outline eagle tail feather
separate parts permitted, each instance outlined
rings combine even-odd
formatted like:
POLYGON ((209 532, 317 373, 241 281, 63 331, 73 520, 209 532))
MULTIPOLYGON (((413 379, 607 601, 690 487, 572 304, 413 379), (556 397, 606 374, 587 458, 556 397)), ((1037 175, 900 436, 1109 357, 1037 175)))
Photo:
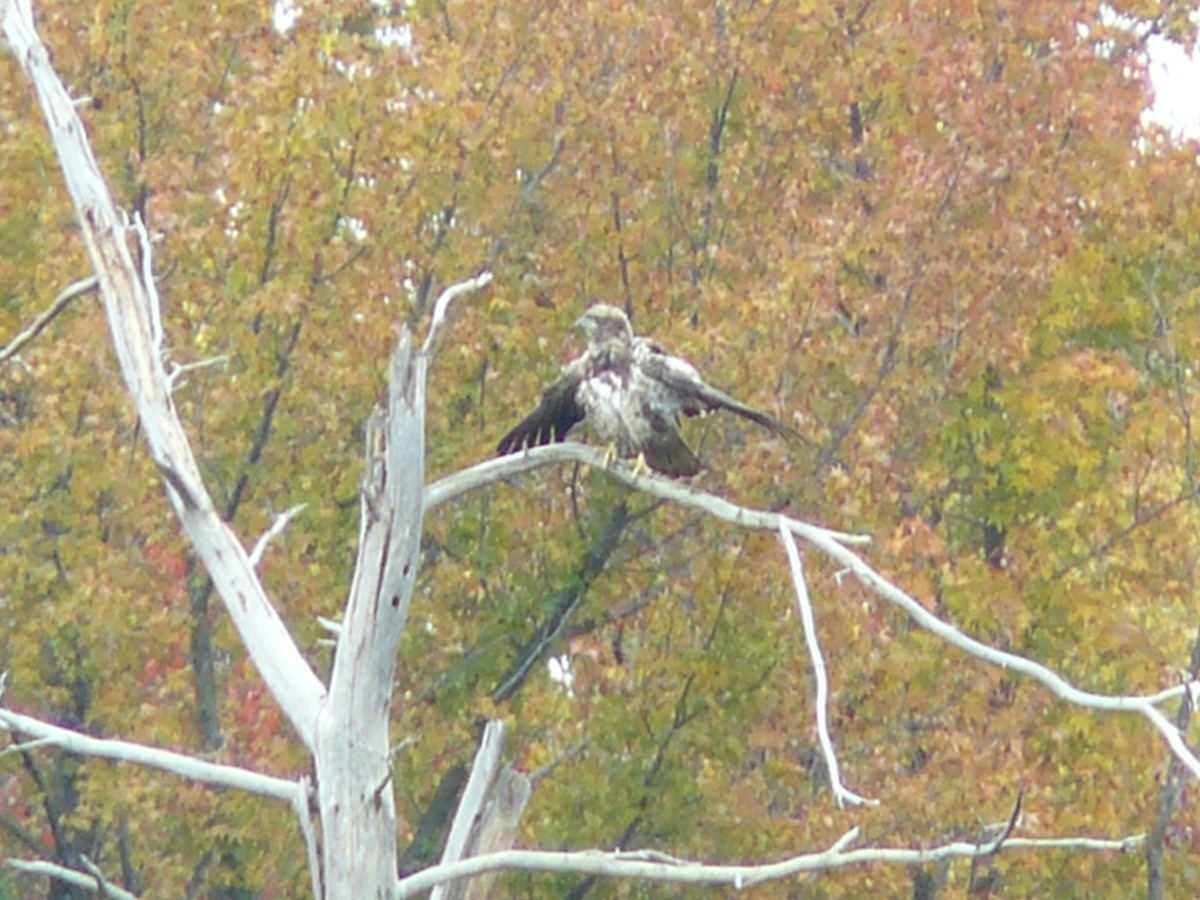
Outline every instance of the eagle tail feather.
POLYGON ((658 473, 673 477, 690 477, 698 474, 702 467, 699 459, 673 427, 656 429, 649 440, 641 449, 647 465, 658 473))

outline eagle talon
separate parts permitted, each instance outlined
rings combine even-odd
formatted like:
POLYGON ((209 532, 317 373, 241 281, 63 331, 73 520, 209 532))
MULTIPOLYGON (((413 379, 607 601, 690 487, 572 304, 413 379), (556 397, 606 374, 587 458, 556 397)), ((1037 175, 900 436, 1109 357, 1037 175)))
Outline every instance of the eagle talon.
POLYGON ((644 453, 639 452, 631 467, 631 478, 636 481, 642 474, 649 474, 651 470, 646 460, 644 453))
POLYGON ((603 454, 603 465, 606 470, 611 469, 613 465, 619 458, 619 452, 615 441, 609 443, 606 447, 603 454))

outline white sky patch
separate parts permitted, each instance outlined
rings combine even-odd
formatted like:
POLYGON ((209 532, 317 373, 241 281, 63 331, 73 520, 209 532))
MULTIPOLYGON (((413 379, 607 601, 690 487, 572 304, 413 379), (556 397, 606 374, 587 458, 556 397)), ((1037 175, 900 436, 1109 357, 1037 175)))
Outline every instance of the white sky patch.
POLYGON ((566 654, 561 656, 550 657, 547 662, 548 673, 551 681, 561 685, 564 691, 573 700, 575 696, 573 688, 575 678, 570 659, 566 654))
POLYGON ((1196 45, 1189 50, 1179 43, 1160 35, 1152 35, 1148 40, 1149 63, 1148 70, 1154 96, 1152 104, 1143 115, 1143 121, 1166 128, 1179 140, 1200 140, 1200 54, 1196 45))
POLYGON ((339 224, 355 241, 360 242, 366 241, 369 236, 368 231, 360 219, 350 216, 344 216, 340 218, 339 224))
MULTIPOLYGON (((240 233, 240 226, 239 221, 244 210, 245 205, 243 201, 239 200, 233 203, 228 209, 226 223, 224 230, 226 237, 230 240, 236 240, 240 233)), ((222 188, 221 193, 222 198, 224 198, 224 192, 222 188)))
MULTIPOLYGON (((1147 70, 1153 97, 1142 115, 1142 124, 1164 128, 1177 141, 1200 139, 1200 46, 1194 44, 1190 49, 1167 37, 1154 33, 1153 23, 1117 14, 1110 6, 1101 5, 1101 21, 1118 27, 1145 39, 1147 70)), ((1192 23, 1200 25, 1200 7, 1191 12, 1192 23)), ((1081 32, 1086 36, 1087 28, 1081 32)))
POLYGON ((278 34, 285 35, 293 29, 303 11, 291 0, 275 0, 272 10, 273 27, 278 34))
POLYGON ((375 35, 381 46, 388 47, 399 47, 409 58, 414 65, 418 64, 416 54, 412 27, 408 23, 398 25, 389 24, 377 29, 375 35))

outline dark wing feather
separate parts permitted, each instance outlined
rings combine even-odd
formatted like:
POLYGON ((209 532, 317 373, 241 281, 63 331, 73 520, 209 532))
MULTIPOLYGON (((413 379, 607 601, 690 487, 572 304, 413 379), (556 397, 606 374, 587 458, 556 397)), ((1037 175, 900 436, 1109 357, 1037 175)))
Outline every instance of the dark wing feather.
POLYGON ((498 456, 517 452, 528 447, 534 447, 564 440, 568 431, 585 417, 585 411, 577 399, 578 389, 584 373, 584 367, 581 360, 576 360, 563 368, 561 376, 544 391, 538 407, 502 438, 497 447, 498 456))
POLYGON ((684 360, 667 354, 660 346, 651 341, 645 341, 641 349, 639 363, 644 373, 667 389, 683 414, 693 416, 724 409, 750 420, 780 436, 798 440, 799 435, 795 430, 772 417, 740 402, 724 392, 706 383, 693 366, 684 360))
POLYGON ((672 477, 692 477, 701 470, 701 462, 694 452, 688 447, 673 425, 659 425, 641 448, 641 452, 650 470, 672 477))

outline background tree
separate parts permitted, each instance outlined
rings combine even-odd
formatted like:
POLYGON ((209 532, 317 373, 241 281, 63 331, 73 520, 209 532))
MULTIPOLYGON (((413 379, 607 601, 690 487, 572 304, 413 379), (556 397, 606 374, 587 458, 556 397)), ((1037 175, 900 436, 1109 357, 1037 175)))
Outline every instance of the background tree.
MULTIPOLYGON (((1138 126, 1146 100, 1138 33, 1105 24, 1098 10, 1052 4, 676 5, 465 3, 391 9, 323 3, 280 34, 260 4, 226 4, 217 18, 185 6, 98 3, 85 20, 68 4, 39 7, 39 26, 76 97, 117 200, 153 228, 167 342, 177 363, 221 357, 174 396, 220 510, 244 537, 262 534, 280 511, 308 504, 263 560, 261 575, 314 668, 329 665, 317 616, 340 616, 352 561, 364 420, 381 387, 396 320, 419 321, 445 283, 490 266, 500 288, 460 316, 434 371, 428 427, 431 478, 479 460, 558 366, 567 328, 593 295, 617 302, 721 384, 797 425, 810 443, 794 449, 720 419, 696 425, 711 492, 876 536, 872 560, 936 612, 982 640, 1050 664, 1093 691, 1147 693, 1179 682, 1195 643, 1194 589, 1195 148, 1175 146, 1138 126)), ((812 729, 812 681, 788 614, 790 585, 774 538, 737 532, 583 472, 561 470, 449 504, 427 520, 421 580, 400 656, 394 781, 406 840, 436 795, 437 779, 471 757, 481 716, 508 720, 521 765, 543 776, 525 819, 525 845, 647 847, 705 859, 769 859, 828 844, 855 823, 876 843, 939 843, 1006 819, 1022 787, 1026 831, 1042 835, 1153 833, 1150 869, 1135 855, 1023 854, 929 870, 847 870, 805 888, 833 896, 948 882, 1070 897, 1112 884, 1115 896, 1157 872, 1168 896, 1197 891, 1187 856, 1197 825, 1146 728, 1061 705, 1038 686, 948 652, 815 558, 811 564, 845 778, 880 807, 839 811, 827 791, 812 729), (545 675, 548 654, 573 659, 573 697, 545 675)), ((177 529, 123 389, 94 303, 79 299, 1 368, 0 667, 10 673, 5 702, 94 734, 130 736, 276 772, 300 773, 307 762, 244 655, 177 529)), ((0 760, 4 853, 91 860, 147 893, 301 893, 304 859, 277 850, 293 827, 286 809, 46 751, 0 760)), ((89 268, 30 92, 14 88, 1 97, 0 335, 16 334, 89 268)), ((506 890, 584 895, 595 882, 510 874, 506 890)), ((1190 35, 1183 14, 1153 25, 1190 35)), ((23 83, 8 57, 5 83, 23 83)))

